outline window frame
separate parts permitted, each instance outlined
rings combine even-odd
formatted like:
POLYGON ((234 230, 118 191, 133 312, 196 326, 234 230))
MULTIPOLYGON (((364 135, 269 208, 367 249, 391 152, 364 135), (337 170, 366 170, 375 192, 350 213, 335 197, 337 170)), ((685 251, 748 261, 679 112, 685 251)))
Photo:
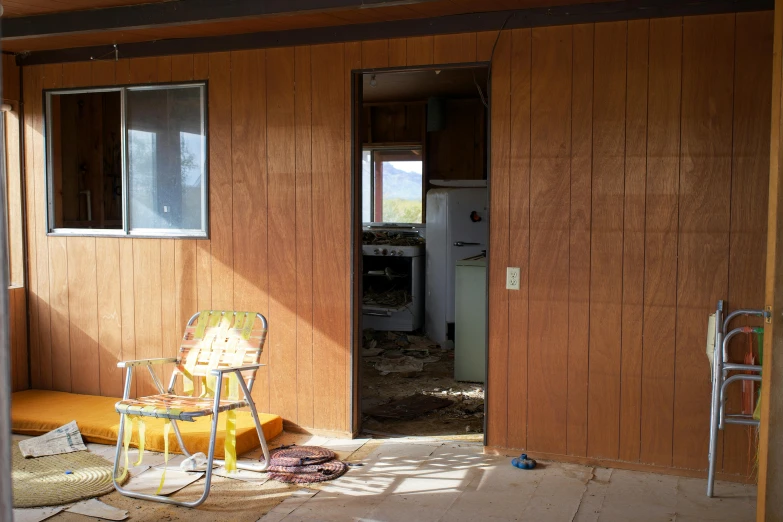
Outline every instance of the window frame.
MULTIPOLYGON (((381 145, 365 144, 362 148, 362 153, 366 152, 370 152, 370 192, 371 196, 370 207, 370 214, 373 219, 368 222, 361 221, 363 226, 378 226, 383 225, 406 226, 411 226, 420 227, 425 225, 426 221, 425 210, 426 198, 425 196, 427 183, 424 153, 425 152, 423 144, 417 143, 400 143, 398 144, 385 144, 381 145), (410 152, 415 154, 414 151, 419 151, 422 164, 422 192, 421 196, 422 212, 422 223, 391 222, 383 221, 377 221, 374 219, 376 210, 376 165, 376 152, 383 156, 383 153, 406 152, 410 152)), ((364 208, 362 200, 362 213, 364 208)))
POLYGON ((67 88, 44 89, 42 93, 44 154, 45 158, 44 180, 45 184, 45 199, 44 203, 46 230, 47 236, 131 237, 136 238, 149 238, 210 239, 209 200, 209 171, 210 163, 209 144, 208 105, 209 101, 208 80, 191 81, 67 88), (200 105, 201 131, 205 141, 203 156, 203 177, 201 195, 201 230, 191 229, 177 229, 131 228, 130 210, 129 172, 127 113, 127 92, 131 91, 180 89, 200 87, 201 101, 200 105), (53 162, 52 116, 51 103, 52 95, 96 93, 103 92, 120 92, 120 126, 122 138, 120 145, 122 170, 121 182, 122 194, 122 228, 115 229, 67 228, 55 228, 53 162))

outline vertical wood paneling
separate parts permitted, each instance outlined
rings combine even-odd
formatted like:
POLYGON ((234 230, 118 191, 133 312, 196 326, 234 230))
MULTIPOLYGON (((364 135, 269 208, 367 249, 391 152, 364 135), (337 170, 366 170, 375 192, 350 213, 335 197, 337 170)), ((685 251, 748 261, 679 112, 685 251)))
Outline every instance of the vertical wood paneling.
POLYGON ((192 80, 194 77, 194 55, 178 55, 171 57, 171 76, 173 81, 183 81, 192 80))
POLYGON ((70 269, 67 274, 67 281, 69 296, 70 344, 71 348, 70 359, 70 369, 72 380, 71 390, 76 393, 99 395, 101 390, 100 381, 100 362, 98 322, 96 239, 88 237, 67 238, 67 265, 70 269))
MULTIPOLYGON (((15 110, 2 113, 4 121, 6 183, 7 219, 8 241, 9 281, 10 285, 25 286, 25 271, 24 224, 23 187, 22 183, 20 145, 22 141, 19 105, 14 103, 15 110)), ((12 71, 8 71, 11 80, 16 82, 16 91, 18 91, 19 79, 19 69, 14 66, 12 71)), ((4 94, 5 100, 13 100, 7 96, 15 96, 19 98, 18 93, 11 93, 4 94)), ((4 66, 4 75, 9 67, 4 66)))
POLYGON ((572 108, 570 211, 568 305, 568 376, 567 449, 569 455, 587 456, 589 331, 591 208, 592 153, 593 70, 594 24, 586 24, 573 27, 573 71, 572 108))
POLYGON ((442 35, 438 35, 434 36, 434 46, 433 55, 434 63, 441 64, 468 62, 476 62, 476 33, 462 33, 464 34, 442 35))
MULTIPOLYGON (((389 66, 389 40, 374 40, 362 42, 362 68, 383 68, 389 66)), ((305 47, 298 47, 297 51, 301 49, 308 49, 305 47)))
MULTIPOLYGON (((132 261, 134 276, 133 282, 134 304, 134 329, 136 333, 136 357, 140 359, 157 358, 162 356, 162 331, 161 324, 162 302, 161 284, 162 280, 161 271, 161 240, 155 239, 133 239, 133 257, 132 261)), ((158 393, 148 372, 143 369, 137 369, 135 373, 136 385, 140 396, 158 393)))
MULTIPOLYGON (((312 159, 311 137, 312 131, 311 111, 312 103, 310 47, 297 47, 295 51, 295 73, 296 95, 295 99, 296 141, 296 252, 297 360, 297 419, 301 426, 314 426, 313 394, 313 270, 312 159)), ((369 56, 363 51, 363 58, 369 56)))
MULTIPOLYGON (((37 256, 37 275, 39 302, 38 310, 39 320, 39 338, 42 354, 41 374, 44 386, 55 387, 54 380, 55 354, 53 350, 52 314, 53 296, 50 288, 49 253, 49 241, 46 235, 47 229, 45 205, 46 197, 46 188, 44 180, 45 159, 44 154, 42 99, 38 92, 42 88, 52 88, 61 84, 61 66, 48 65, 41 68, 41 76, 33 91, 34 98, 26 108, 32 109, 32 132, 30 138, 34 163, 33 176, 35 180, 35 213, 37 256)), ((69 344, 65 344, 64 349, 69 349, 69 344)))
POLYGON ((28 347, 27 324, 27 308, 25 287, 9 287, 9 343, 12 367, 11 386, 14 392, 30 389, 30 382, 28 372, 28 347))
MULTIPOLYGON (((352 277, 352 254, 360 252, 360 247, 351 246, 361 242, 361 232, 352 229, 352 214, 360 215, 360 206, 353 207, 351 198, 352 186, 352 166, 355 150, 352 146, 353 118, 352 106, 353 98, 353 82, 351 71, 361 69, 362 65, 362 48, 360 42, 350 42, 345 44, 344 95, 344 126, 343 130, 344 150, 344 175, 343 179, 345 208, 343 216, 344 222, 344 271, 345 299, 344 304, 345 342, 349 352, 354 349, 354 342, 358 349, 361 345, 362 334, 359 324, 352 325, 351 310, 352 301, 359 303, 358 283, 354 293, 352 277)), ((359 390, 353 391, 354 374, 358 380, 361 359, 357 357, 353 359, 348 355, 345 377, 346 414, 351 432, 358 431, 360 425, 361 408, 358 400, 360 396, 359 390)))
POLYGON ((677 309, 673 446, 673 466, 695 468, 704 467, 709 435, 709 409, 703 406, 710 401, 709 373, 702 371, 706 319, 717 301, 727 295, 730 210, 734 57, 734 14, 684 18, 683 25, 682 135, 680 166, 680 198, 679 203, 677 309))
POLYGON ((267 343, 271 365, 275 370, 270 373, 270 409, 293 421, 297 422, 296 391, 297 387, 296 342, 296 174, 295 69, 294 48, 267 50, 267 160, 269 195, 268 211, 269 243, 275 246, 269 250, 269 288, 270 296, 269 311, 270 331, 267 343))
POLYGON ((498 41, 498 31, 488 31, 486 32, 480 32, 476 33, 476 57, 477 61, 489 61, 492 56, 492 52, 496 41, 498 41))
MULTIPOLYGON (((733 126, 733 154, 731 192, 731 234, 729 266, 728 300, 729 308, 764 308, 764 284, 767 225, 767 207, 762 203, 768 191, 770 121, 768 117, 771 112, 771 92, 766 89, 760 90, 757 86, 770 84, 772 80, 770 64, 772 54, 773 22, 771 12, 736 14, 733 126)), ((748 443, 754 442, 755 434, 748 435, 749 428, 729 424, 724 433, 723 471, 727 473, 747 475, 752 470, 754 458, 748 459, 748 443)), ((744 336, 740 336, 738 350, 732 350, 733 361, 742 361, 746 349, 744 336)), ((735 403, 733 411, 738 411, 739 405, 735 403)), ((741 387, 734 390, 737 396, 741 387)))
POLYGON ((49 367, 50 353, 45 350, 39 325, 39 307, 46 306, 40 292, 38 281, 38 226, 36 216, 37 197, 34 134, 35 107, 34 102, 41 88, 41 66, 31 66, 23 69, 23 96, 25 100, 32 100, 26 108, 22 129, 24 135, 25 179, 25 209, 27 253, 27 287, 28 295, 30 370, 32 387, 47 389, 51 387, 51 374, 44 369, 49 367))
POLYGON ((530 240, 528 356, 528 447, 554 453, 566 454, 567 412, 567 371, 568 331, 565 316, 569 296, 568 285, 569 263, 569 198, 571 139, 572 31, 569 26, 553 28, 536 28, 532 30, 531 161, 530 184, 530 240))
POLYGON ((157 81, 157 74, 158 70, 156 57, 149 57, 145 58, 133 58, 129 60, 129 67, 130 83, 152 83, 157 81))
POLYGON ((487 437, 492 445, 507 446, 508 376, 509 350, 509 297, 504 285, 509 258, 509 174, 511 91, 511 34, 506 32, 500 42, 493 66, 495 72, 492 90, 491 120, 492 124, 491 143, 492 186, 489 205, 491 217, 489 225, 489 248, 492 252, 493 261, 489 266, 488 326, 489 336, 488 377, 487 396, 493 398, 488 402, 487 437))
POLYGON ((644 294, 641 427, 641 462, 666 466, 671 465, 672 451, 672 437, 664 435, 672 432, 673 418, 677 261, 677 233, 679 181, 681 55, 682 37, 682 20, 678 19, 650 20, 649 54, 647 165, 645 237, 645 277, 644 294))
POLYGON ((388 39, 388 67, 394 67, 405 66, 407 59, 407 42, 405 38, 388 39))
POLYGON ((69 295, 67 245, 67 239, 63 237, 51 237, 48 242, 49 258, 50 307, 51 319, 52 359, 52 385, 55 390, 68 392, 72 390, 71 370, 72 358, 70 336, 69 295))
POLYGON ((232 221, 233 196, 232 183, 232 128, 231 53, 210 53, 209 58, 209 120, 210 206, 212 297, 212 309, 233 310, 234 285, 233 248, 233 235, 234 229, 232 221))
MULTIPOLYGON (((265 51, 241 51, 232 53, 231 93, 232 101, 232 164, 234 185, 233 189, 234 279, 234 304, 237 309, 255 311, 269 316, 269 281, 268 258, 271 254, 268 244, 268 221, 267 138, 267 109, 265 101, 267 94, 266 56, 265 51)), ((254 396, 260 407, 269 409, 269 368, 262 368, 257 374, 254 396)), ((269 344, 262 353, 262 363, 266 365, 269 361, 269 344)))
MULTIPOLYGON (((161 357, 176 357, 184 327, 177 322, 177 293, 175 241, 161 241, 160 248, 161 300, 161 357)), ((159 365, 154 369, 162 383, 167 384, 168 374, 173 367, 159 365)))
MULTIPOLYGON (((132 360, 137 359, 135 321, 135 308, 134 281, 136 277, 134 269, 134 240, 123 239, 119 241, 119 255, 120 265, 119 278, 120 284, 122 348, 121 355, 121 360, 132 360)), ((136 378, 131 384, 131 396, 136 395, 136 378)), ((139 273, 140 277, 144 275, 139 273)))
POLYGON ((346 205, 344 198, 344 101, 344 44, 317 45, 311 48, 312 84, 312 180, 313 216, 318 218, 313 220, 313 261, 314 337, 313 366, 318 369, 313 376, 314 388, 319 391, 314 397, 314 423, 335 430, 346 426, 346 397, 344 386, 348 358, 344 317, 346 296, 344 286, 333 278, 335 274, 344 274, 345 253, 348 247, 343 242, 347 232, 343 230, 346 205))
POLYGON ((121 397, 123 389, 123 373, 117 366, 117 362, 122 360, 122 347, 123 343, 122 328, 122 314, 120 256, 119 238, 97 238, 96 243, 96 274, 98 321, 98 334, 100 395, 115 397, 121 397))
MULTIPOLYGON (((530 189, 531 117, 531 29, 520 29, 511 32, 510 75, 510 143, 508 164, 509 208, 508 213, 510 221, 508 228, 509 239, 508 266, 520 267, 520 291, 507 291, 508 305, 508 330, 507 403, 515 410, 507 415, 507 446, 517 448, 526 447, 527 421, 527 400, 528 282, 529 254, 530 189)), ((500 266, 497 275, 502 276, 504 266, 500 266)))
POLYGON ((407 53, 407 66, 433 64, 434 40, 433 36, 424 36, 422 37, 412 37, 406 39, 407 53))
POLYGON ((621 389, 619 459, 627 461, 638 461, 640 449, 641 375, 642 362, 644 269, 645 193, 647 154, 647 105, 649 20, 628 21, 626 96, 625 195, 623 242, 623 263, 621 389))
MULTIPOLYGON (((67 260, 67 240, 62 237, 54 237, 48 239, 44 238, 44 242, 48 242, 49 294, 52 353, 52 384, 54 389, 61 391, 71 391, 72 387, 71 374, 71 356, 68 277, 67 260)), ((43 88, 57 88, 63 86, 63 65, 44 65, 44 73, 43 88)), ((41 115, 42 124, 35 145, 43 150, 43 116, 41 115)), ((41 213, 41 222, 45 223, 45 215, 44 203, 46 199, 42 191, 39 209, 41 213)), ((45 158, 41 151, 41 161, 38 173, 42 179, 45 171, 45 158)), ((41 189, 46 190, 45 184, 41 182, 41 189)), ((68 81, 73 81, 73 76, 69 75, 68 81)), ((42 232, 46 231, 46 224, 42 232)), ((72 66, 65 69, 71 70, 72 66)))
POLYGON ((588 456, 617 459, 619 450, 621 342, 622 323, 623 210, 625 141, 626 21, 595 25, 594 75, 592 210, 590 309, 590 327, 588 413, 588 456))

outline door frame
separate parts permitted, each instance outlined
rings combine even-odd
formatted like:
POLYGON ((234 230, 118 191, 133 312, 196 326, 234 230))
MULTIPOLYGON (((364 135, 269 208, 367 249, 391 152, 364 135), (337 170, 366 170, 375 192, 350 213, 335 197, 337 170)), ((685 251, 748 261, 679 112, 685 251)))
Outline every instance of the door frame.
MULTIPOLYGON (((360 138, 362 114, 363 84, 363 74, 377 74, 471 68, 486 68, 488 72, 486 91, 484 95, 486 102, 486 149, 487 184, 488 231, 492 214, 490 206, 491 180, 491 61, 478 61, 472 62, 356 69, 351 70, 351 145, 350 250, 350 275, 351 279, 350 312, 350 404, 349 408, 350 430, 355 438, 361 431, 361 373, 360 369, 362 341, 362 305, 361 301, 362 289, 361 266, 362 229, 361 210, 361 157, 363 144, 360 138)), ((488 366, 489 351, 487 348, 484 391, 483 445, 487 443, 488 389, 488 366)), ((488 232, 487 250, 487 288, 489 292, 489 277, 491 262, 491 236, 488 232)), ((490 335, 489 326, 489 301, 485 311, 487 321, 486 344, 488 348, 490 335)))

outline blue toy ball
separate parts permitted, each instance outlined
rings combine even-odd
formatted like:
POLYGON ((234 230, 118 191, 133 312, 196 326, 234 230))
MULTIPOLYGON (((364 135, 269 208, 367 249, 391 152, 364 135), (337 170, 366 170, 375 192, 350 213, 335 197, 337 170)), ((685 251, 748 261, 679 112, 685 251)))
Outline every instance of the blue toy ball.
POLYGON ((521 454, 519 458, 515 458, 511 461, 513 466, 520 469, 531 470, 535 468, 537 463, 534 459, 528 459, 527 454, 521 454))

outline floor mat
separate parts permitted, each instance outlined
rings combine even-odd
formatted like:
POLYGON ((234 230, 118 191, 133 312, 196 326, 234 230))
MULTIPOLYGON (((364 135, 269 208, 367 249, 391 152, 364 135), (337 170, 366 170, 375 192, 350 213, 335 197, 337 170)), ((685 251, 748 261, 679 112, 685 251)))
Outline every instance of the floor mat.
POLYGON ((24 508, 59 505, 99 496, 111 492, 114 488, 112 480, 112 464, 100 456, 84 451, 26 459, 19 449, 18 442, 12 442, 12 476, 14 508, 24 508))
MULTIPOLYGON (((120 399, 52 391, 28 390, 12 394, 12 432, 26 435, 42 435, 75 419, 84 441, 111 445, 116 444, 119 429, 120 417, 113 406, 120 399)), ((186 446, 191 453, 199 452, 208 453, 211 417, 203 417, 194 422, 178 422, 186 446)), ((251 414, 240 409, 237 413, 237 454, 242 454, 260 446, 251 414)), ((146 418, 146 450, 164 452, 163 430, 164 419, 146 418)), ((271 440, 282 432, 283 427, 282 418, 276 415, 258 413, 266 439, 271 440)), ((215 458, 223 458, 225 414, 221 414, 215 449, 215 458)), ((182 453, 172 432, 169 441, 169 450, 174 453, 182 453)), ((131 446, 137 447, 137 434, 135 430, 131 446)))

